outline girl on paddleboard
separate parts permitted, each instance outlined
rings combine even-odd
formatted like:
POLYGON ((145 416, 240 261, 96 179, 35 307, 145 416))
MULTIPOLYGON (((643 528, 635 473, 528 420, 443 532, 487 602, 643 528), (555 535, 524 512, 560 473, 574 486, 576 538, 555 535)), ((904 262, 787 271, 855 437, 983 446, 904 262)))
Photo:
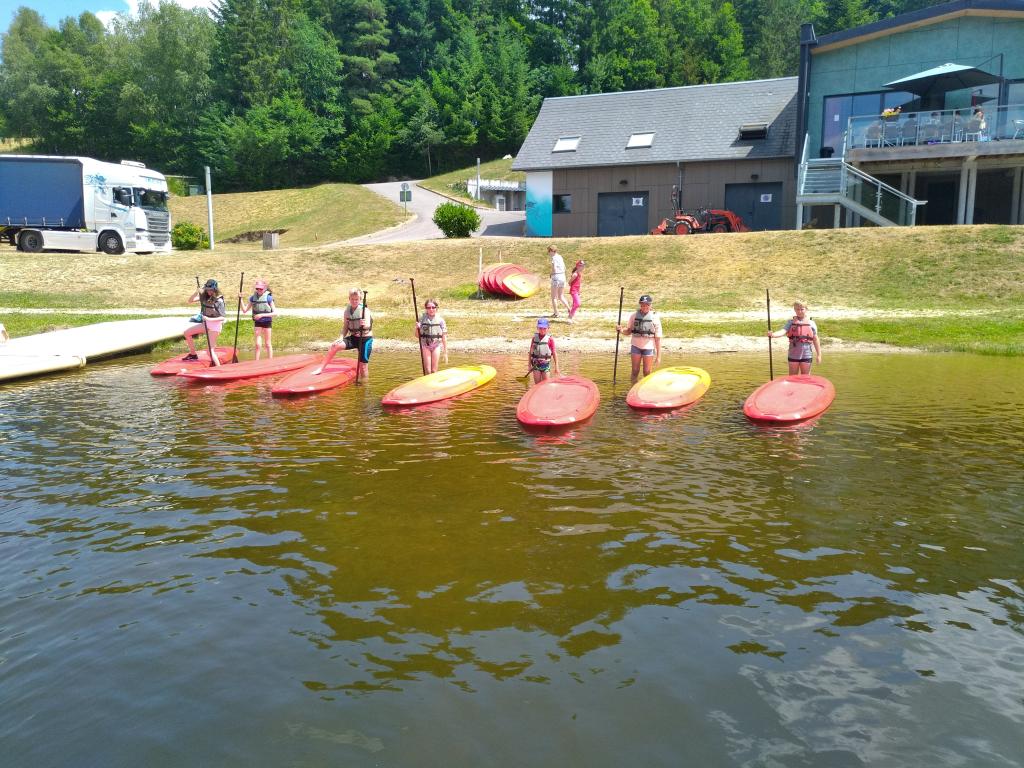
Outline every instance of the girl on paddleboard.
POLYGON ((253 288, 253 294, 247 297, 243 293, 239 293, 239 298, 246 302, 240 311, 247 314, 251 309, 254 325, 255 359, 260 360, 262 348, 266 347, 268 358, 273 358, 273 351, 271 338, 273 317, 276 313, 276 308, 273 297, 268 285, 263 279, 255 281, 253 288))
POLYGON ((333 359, 338 351, 356 349, 358 356, 356 383, 368 380, 368 365, 373 343, 372 326, 372 314, 360 299, 362 293, 357 287, 349 290, 349 303, 344 310, 343 317, 344 322, 341 334, 332 344, 326 357, 314 374, 318 376, 333 359))
POLYGON ((548 332, 549 322, 547 318, 542 317, 537 320, 537 330, 532 338, 529 353, 530 371, 533 375, 533 380, 535 384, 551 377, 551 369, 553 365, 556 376, 560 376, 554 339, 548 332))
POLYGON ((586 263, 582 260, 578 260, 575 264, 568 283, 571 301, 571 306, 568 316, 569 321, 572 322, 576 313, 579 309, 581 304, 580 299, 580 294, 582 274, 586 263))
POLYGON ((424 304, 425 311, 421 316, 415 327, 415 332, 419 342, 424 371, 429 374, 438 372, 439 358, 443 352, 444 364, 448 364, 446 323, 438 311, 438 301, 434 298, 428 298, 424 304))
POLYGON ((808 307, 803 301, 798 300, 793 303, 794 316, 788 320, 781 330, 767 333, 769 338, 776 338, 785 336, 789 338, 789 349, 788 353, 789 375, 806 375, 810 373, 812 361, 812 353, 816 362, 821 365, 821 351, 816 323, 807 314, 808 307))
POLYGON ((639 297, 639 309, 630 315, 625 325, 616 326, 618 334, 631 333, 631 383, 637 383, 642 362, 644 376, 650 375, 653 369, 660 364, 661 353, 662 327, 660 318, 652 309, 652 297, 648 294, 644 294, 639 297))
POLYGON ((189 299, 189 303, 199 302, 201 306, 201 312, 191 319, 192 324, 184 331, 184 337, 190 353, 183 359, 188 360, 197 360, 198 356, 194 336, 208 336, 209 352, 213 365, 217 366, 221 364, 217 356, 215 349, 217 341, 226 317, 226 310, 223 296, 218 287, 217 281, 209 278, 202 289, 197 289, 189 299))

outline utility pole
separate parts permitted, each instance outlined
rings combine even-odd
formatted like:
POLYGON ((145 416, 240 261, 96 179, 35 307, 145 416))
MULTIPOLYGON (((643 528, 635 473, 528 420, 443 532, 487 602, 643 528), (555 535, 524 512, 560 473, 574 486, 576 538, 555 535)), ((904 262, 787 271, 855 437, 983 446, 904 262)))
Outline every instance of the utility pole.
POLYGON ((476 160, 477 171, 476 178, 476 192, 475 199, 480 200, 482 199, 480 186, 481 182, 480 175, 480 160, 479 156, 476 160))
POLYGON ((208 224, 209 250, 214 250, 213 214, 213 209, 211 183, 211 174, 209 166, 205 166, 205 181, 208 211, 208 224))

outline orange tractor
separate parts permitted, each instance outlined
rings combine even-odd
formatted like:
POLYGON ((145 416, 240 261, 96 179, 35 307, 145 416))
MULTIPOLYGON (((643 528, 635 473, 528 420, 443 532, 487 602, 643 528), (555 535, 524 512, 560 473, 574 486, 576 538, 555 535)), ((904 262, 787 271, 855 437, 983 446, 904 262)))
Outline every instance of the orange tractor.
POLYGON ((671 199, 675 212, 673 216, 665 219, 651 231, 651 234, 687 235, 696 233, 744 232, 751 231, 741 217, 728 210, 700 208, 695 210, 682 210, 682 189, 674 184, 671 199))

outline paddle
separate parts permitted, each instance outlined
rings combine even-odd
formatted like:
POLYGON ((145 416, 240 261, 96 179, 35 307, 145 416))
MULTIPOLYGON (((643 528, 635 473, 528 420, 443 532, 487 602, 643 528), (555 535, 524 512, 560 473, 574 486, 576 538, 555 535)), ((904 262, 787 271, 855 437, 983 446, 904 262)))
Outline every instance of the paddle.
POLYGON ((197 285, 197 291, 200 304, 200 315, 207 341, 210 358, 210 366, 213 367, 215 365, 214 360, 214 352, 210 340, 209 332, 205 317, 202 311, 204 305, 203 298, 203 290, 200 286, 200 280, 198 275, 195 277, 197 285))
MULTIPOLYGON (((410 277, 410 281, 412 290, 412 295, 414 310, 414 319, 417 325, 419 325, 419 318, 418 303, 416 295, 414 278, 410 277)), ((422 344, 418 342, 418 350, 420 354, 421 364, 421 370, 423 375, 427 375, 427 368, 422 351, 422 344)))
POLYGON ((621 319, 624 296, 624 287, 620 287, 620 299, 618 313, 618 317, 616 325, 616 338, 615 355, 613 371, 613 386, 616 382, 617 374, 617 368, 619 349, 619 345, 621 334, 618 327, 621 325, 621 319))
MULTIPOLYGON (((233 348, 232 363, 238 363, 237 347, 237 343, 240 320, 240 309, 242 301, 241 295, 239 295, 236 311, 236 324, 233 348)), ((240 277, 239 294, 242 293, 244 285, 244 272, 242 272, 240 277)))
POLYGON ((774 380, 773 366, 772 343, 772 335, 771 337, 772 328, 770 316, 770 300, 769 291, 766 287, 766 297, 767 317, 769 337, 769 356, 770 376, 770 380, 774 380))

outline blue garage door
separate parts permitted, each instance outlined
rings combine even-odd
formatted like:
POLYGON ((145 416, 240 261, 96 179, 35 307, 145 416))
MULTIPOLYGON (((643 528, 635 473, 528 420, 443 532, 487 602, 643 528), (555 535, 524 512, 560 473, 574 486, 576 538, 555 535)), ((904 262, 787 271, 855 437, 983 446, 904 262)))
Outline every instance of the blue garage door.
POLYGON ((598 195, 598 236, 616 236, 646 234, 649 228, 648 221, 648 192, 627 192, 625 193, 603 193, 598 195))
POLYGON ((725 188, 725 204, 727 209, 740 216, 748 227, 753 231, 776 230, 781 228, 781 206, 782 182, 766 183, 727 184, 725 188))

